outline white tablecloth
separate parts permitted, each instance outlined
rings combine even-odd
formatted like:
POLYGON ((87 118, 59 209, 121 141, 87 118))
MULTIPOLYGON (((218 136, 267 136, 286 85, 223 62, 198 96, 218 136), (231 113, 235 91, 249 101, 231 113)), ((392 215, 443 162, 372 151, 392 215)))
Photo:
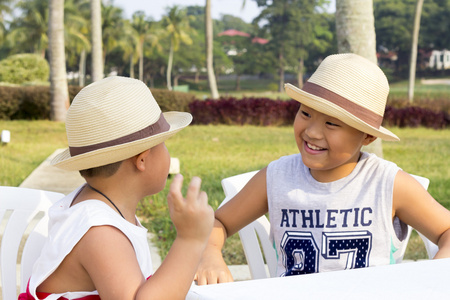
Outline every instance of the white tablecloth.
POLYGON ((287 277, 245 281, 204 286, 193 286, 186 297, 187 300, 212 299, 216 300, 227 299, 315 299, 409 299, 450 299, 450 258, 437 260, 429 260, 368 268, 287 277))

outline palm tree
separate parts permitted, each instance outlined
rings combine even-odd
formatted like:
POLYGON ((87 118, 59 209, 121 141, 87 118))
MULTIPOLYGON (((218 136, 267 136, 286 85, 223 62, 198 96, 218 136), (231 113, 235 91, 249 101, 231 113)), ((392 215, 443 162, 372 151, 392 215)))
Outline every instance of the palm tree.
POLYGON ((143 79, 144 54, 144 42, 150 26, 148 21, 145 19, 145 15, 144 11, 137 11, 132 15, 131 24, 132 28, 135 30, 137 38, 137 53, 139 57, 139 74, 138 79, 142 81, 143 79))
POLYGON ((0 0, 0 44, 2 41, 6 31, 5 22, 5 17, 6 15, 11 13, 12 9, 11 6, 12 0, 0 0))
POLYGON ((167 70, 166 74, 167 84, 168 89, 172 90, 171 80, 171 76, 173 60, 174 53, 179 49, 180 43, 183 43, 189 45, 193 42, 189 35, 191 28, 189 24, 189 18, 186 13, 186 9, 181 9, 176 5, 168 10, 168 15, 163 18, 163 23, 166 31, 170 39, 170 46, 168 62, 167 70))
POLYGON ((155 28, 157 24, 153 22, 145 17, 145 13, 142 11, 138 11, 133 14, 132 19, 131 25, 134 29, 137 35, 138 41, 139 68, 139 78, 142 82, 143 78, 144 64, 144 45, 147 40, 150 43, 151 47, 159 46, 159 36, 161 33, 155 28))
POLYGON ((127 30, 125 27, 126 23, 122 16, 124 11, 121 8, 113 6, 111 3, 107 5, 102 7, 102 32, 103 54, 103 65, 107 64, 106 63, 106 56, 119 46, 122 39, 127 39, 125 32, 123 30, 127 30))
POLYGON ((134 78, 134 64, 138 61, 139 57, 138 48, 139 43, 139 39, 138 35, 136 31, 131 24, 129 20, 123 20, 122 25, 121 32, 123 32, 123 37, 118 42, 117 47, 121 49, 123 53, 123 57, 124 61, 129 61, 130 67, 129 73, 131 78, 134 78))
POLYGON ((34 0, 30 0, 26 1, 19 1, 17 4, 17 8, 21 10, 21 15, 13 20, 10 27, 10 31, 8 35, 7 40, 11 45, 14 53, 29 52, 39 54, 43 57, 45 57, 45 52, 48 47, 48 13, 49 15, 48 6, 48 1, 34 0))
MULTIPOLYGON (((18 8, 23 12, 19 17, 15 18, 11 24, 11 29, 7 39, 12 47, 12 52, 33 52, 45 57, 45 52, 48 46, 49 38, 48 34, 49 24, 49 1, 30 0, 28 1, 22 1, 18 3, 18 8)), ((64 40, 69 54, 75 50, 81 51, 79 44, 82 44, 84 48, 89 50, 90 45, 87 39, 88 31, 86 19, 80 13, 80 6, 90 0, 66 0, 64 3, 64 12, 65 36, 64 40)))
MULTIPOLYGON (((338 44, 338 53, 344 53, 349 52, 358 54, 377 64, 376 50, 375 29, 374 25, 373 2, 372 0, 340 0, 336 2, 336 28, 338 44)), ((383 153, 381 139, 378 138, 366 148, 366 150, 374 153, 380 157, 383 157, 383 153)))
POLYGON ((413 31, 412 40, 411 52, 410 63, 409 84, 408 89, 408 98, 409 102, 413 102, 414 91, 414 87, 416 68, 418 38, 419 34, 420 24, 421 13, 424 0, 417 0, 416 5, 413 31))
POLYGON ((50 55, 50 73, 51 119, 55 121, 65 121, 67 109, 69 105, 68 87, 66 74, 64 38, 64 0, 49 0, 49 31, 50 45, 49 49, 50 55))
POLYGON ((211 14, 211 0, 206 0, 205 9, 205 29, 206 35, 205 33, 206 45, 206 64, 208 76, 208 80, 210 88, 211 94, 212 99, 218 99, 219 95, 213 65, 213 24, 211 14))
POLYGON ((91 44, 89 40, 90 28, 90 0, 65 0, 64 3, 65 35, 66 53, 68 64, 78 59, 79 86, 85 86, 86 61, 87 52, 91 51, 91 44))
POLYGON ((103 50, 102 39, 102 22, 101 0, 91 0, 91 25, 92 55, 92 81, 96 81, 102 79, 104 75, 103 68, 103 59, 102 54, 103 50))

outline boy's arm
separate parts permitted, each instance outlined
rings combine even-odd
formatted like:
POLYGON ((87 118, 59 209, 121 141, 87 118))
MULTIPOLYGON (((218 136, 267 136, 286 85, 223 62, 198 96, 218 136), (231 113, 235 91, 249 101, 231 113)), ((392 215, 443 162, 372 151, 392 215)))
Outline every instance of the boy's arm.
POLYGON ((450 256, 450 229, 448 229, 440 236, 438 244, 439 250, 434 257, 434 259, 445 258, 449 258, 450 256))
POLYGON ((450 257, 450 211, 441 205, 410 175, 403 171, 399 171, 396 176, 394 184, 393 203, 393 217, 396 215, 404 222, 408 224, 426 236, 431 241, 439 246, 439 250, 435 257, 438 258, 450 257))
POLYGON ((221 252, 224 244, 227 237, 227 233, 225 228, 219 220, 215 219, 214 226, 209 239, 208 243, 196 272, 194 280, 196 280, 198 285, 215 284, 217 283, 232 282, 233 280, 232 276, 224 260, 221 252))
POLYGON ((193 178, 188 188, 186 199, 182 197, 181 190, 183 179, 181 175, 176 175, 171 185, 168 200, 170 216, 177 230, 177 236, 168 254, 156 272, 144 285, 138 292, 136 299, 184 299, 193 281, 195 272, 197 268, 204 250, 213 225, 213 209, 209 206, 206 193, 200 191, 201 180, 197 177, 193 178))
MULTIPOLYGON (((66 279, 66 282, 84 282, 83 286, 92 284, 92 287, 84 290, 97 290, 102 299, 134 299, 138 289, 145 281, 139 266, 133 246, 126 236, 117 228, 110 226, 97 226, 91 228, 83 237, 68 256, 76 257, 82 268, 89 275, 80 277, 73 273, 74 277, 71 281, 66 279)), ((74 290, 74 287, 65 287, 66 291, 74 290)), ((58 292, 58 289, 52 289, 53 292, 58 292)))
POLYGON ((216 219, 215 224, 195 277, 199 285, 220 283, 233 281, 231 274, 223 258, 221 251, 227 237, 231 236, 250 223, 266 213, 268 210, 266 180, 266 167, 255 174, 252 178, 240 192, 228 202, 217 210, 215 214, 216 219))
POLYGON ((177 231, 177 236, 166 258, 150 279, 145 280, 140 269, 133 246, 125 235, 116 228, 109 226, 100 226, 91 228, 72 251, 81 259, 81 264, 88 274, 93 284, 93 288, 97 289, 102 299, 184 299, 192 283, 195 271, 197 267, 211 231, 213 220, 213 210, 207 203, 207 197, 205 193, 200 191, 200 178, 194 178, 190 185, 185 200, 181 194, 182 177, 177 175, 174 179, 168 199, 170 214, 177 231))

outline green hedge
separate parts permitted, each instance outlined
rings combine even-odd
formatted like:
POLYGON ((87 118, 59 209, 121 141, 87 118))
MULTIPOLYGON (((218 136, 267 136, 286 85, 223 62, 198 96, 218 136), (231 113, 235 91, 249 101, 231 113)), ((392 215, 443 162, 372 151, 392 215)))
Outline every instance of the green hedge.
MULTIPOLYGON (((14 86, 0 86, 0 119, 5 120, 15 120, 19 119, 32 120, 41 120, 50 118, 50 88, 47 86, 24 86, 18 87, 14 86)), ((173 92, 162 89, 152 89, 152 93, 159 104, 162 111, 189 111, 189 103, 196 99, 192 94, 179 92, 173 92)), ((69 96, 71 102, 75 96, 82 88, 78 86, 69 86, 69 96)))
POLYGON ((47 60, 39 55, 35 54, 17 54, 8 57, 5 59, 0 61, 0 82, 5 82, 15 84, 21 84, 33 82, 44 82, 48 81, 50 71, 49 66, 47 60))
POLYGON ((8 87, 0 87, 0 120, 9 120, 15 114, 19 111, 21 99, 22 97, 22 93, 21 89, 8 87))
POLYGON ((189 103, 196 100, 195 96, 189 93, 169 91, 165 89, 151 89, 152 94, 158 103, 160 107, 163 112, 170 111, 178 111, 189 112, 189 103))

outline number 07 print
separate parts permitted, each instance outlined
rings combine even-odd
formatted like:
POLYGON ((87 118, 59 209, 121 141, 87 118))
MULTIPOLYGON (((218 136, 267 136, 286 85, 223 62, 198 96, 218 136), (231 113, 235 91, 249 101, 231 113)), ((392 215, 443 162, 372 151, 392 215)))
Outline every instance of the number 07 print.
MULTIPOLYGON (((325 260, 330 259, 347 259, 342 263, 345 263, 344 268, 347 269, 364 268, 369 266, 369 257, 372 241, 372 236, 370 232, 366 231, 356 231, 352 232, 322 232, 322 256, 325 260)), ((280 246, 282 254, 282 259, 286 272, 281 276, 288 276, 314 273, 319 271, 319 249, 312 234, 308 232, 288 231, 284 233, 280 246)))
POLYGON ((372 241, 372 236, 370 232, 366 231, 355 231, 353 232, 343 232, 323 233, 322 246, 322 256, 327 259, 337 259, 346 254, 347 256, 347 260, 345 269, 351 269, 368 267, 370 262, 368 262, 372 241))
POLYGON ((281 243, 281 249, 283 262, 287 271, 281 276, 288 276, 306 274, 314 273, 318 271, 318 255, 319 253, 318 248, 311 233, 307 232, 288 231, 284 233, 281 243))

